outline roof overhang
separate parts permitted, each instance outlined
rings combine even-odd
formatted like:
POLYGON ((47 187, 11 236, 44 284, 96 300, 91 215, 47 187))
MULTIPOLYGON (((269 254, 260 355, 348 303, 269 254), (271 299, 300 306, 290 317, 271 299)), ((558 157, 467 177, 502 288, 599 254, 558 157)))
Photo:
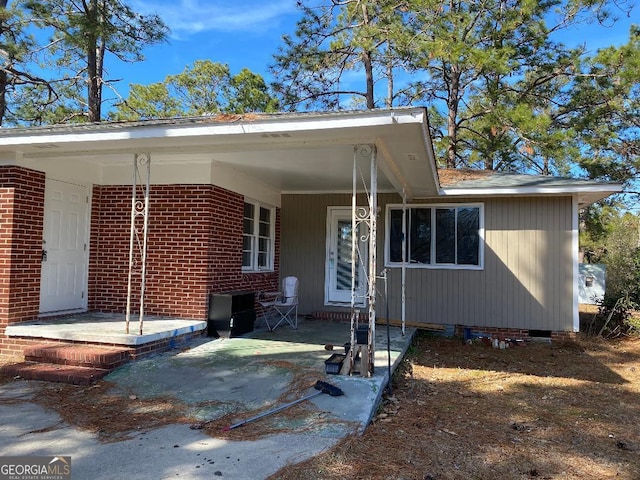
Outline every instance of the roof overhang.
MULTIPOLYGON (((23 162, 55 162, 61 159, 92 163, 101 167, 129 163, 134 153, 150 153, 155 164, 189 165, 194 162, 208 162, 254 179, 278 193, 313 193, 351 191, 355 146, 363 144, 375 144, 378 152, 378 191, 404 193, 408 199, 438 195, 439 187, 425 108, 420 108, 394 109, 349 112, 242 115, 219 115, 206 117, 134 122, 66 125, 30 128, 0 129, 0 163, 23 162)), ((366 180, 368 164, 361 174, 366 180)))
POLYGON ((473 197, 477 196, 492 197, 519 196, 577 196, 578 208, 584 208, 589 205, 605 198, 613 194, 622 193, 623 189, 623 184, 601 182, 585 185, 577 184, 573 185, 541 187, 522 187, 500 188, 445 188, 441 189, 441 195, 445 197, 473 197))

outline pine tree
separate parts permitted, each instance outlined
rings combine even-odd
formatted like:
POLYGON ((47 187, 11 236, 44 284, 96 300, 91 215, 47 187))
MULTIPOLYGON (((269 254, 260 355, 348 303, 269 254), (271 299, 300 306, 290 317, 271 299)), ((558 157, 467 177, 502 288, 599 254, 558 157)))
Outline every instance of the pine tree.
MULTIPOLYGON (((50 104, 56 100, 57 96, 50 82, 33 72, 34 61, 33 56, 38 47, 34 38, 26 32, 29 22, 18 4, 13 3, 8 7, 8 0, 0 0, 0 125, 20 123, 20 118, 16 111, 22 103, 23 93, 24 88, 38 88, 42 93, 42 101, 45 105, 50 104)), ((35 100, 31 98, 27 100, 32 106, 35 100)))
POLYGON ((192 66, 187 66, 182 73, 167 76, 164 81, 145 86, 137 84, 131 85, 129 97, 116 105, 116 111, 109 116, 115 120, 131 120, 224 113, 274 112, 278 109, 277 99, 269 94, 269 89, 262 77, 245 68, 236 75, 231 75, 228 65, 205 60, 196 60, 192 66))
POLYGON ((105 63, 109 56, 123 62, 137 62, 143 59, 142 50, 144 46, 165 40, 168 30, 163 21, 156 15, 143 16, 138 14, 129 6, 120 0, 46 0, 40 1, 30 0, 25 2, 25 9, 31 13, 40 27, 49 29, 53 32, 50 41, 52 58, 58 68, 68 73, 65 79, 69 86, 87 92, 83 97, 78 96, 80 102, 74 115, 84 115, 89 122, 99 122, 102 117, 103 89, 111 86, 113 82, 105 76, 105 63))

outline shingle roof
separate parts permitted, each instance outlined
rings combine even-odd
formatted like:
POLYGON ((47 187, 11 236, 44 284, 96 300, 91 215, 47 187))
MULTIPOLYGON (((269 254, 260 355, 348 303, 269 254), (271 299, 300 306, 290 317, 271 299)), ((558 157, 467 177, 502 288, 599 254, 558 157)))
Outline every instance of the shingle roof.
POLYGON ((482 196, 480 197, 521 195, 528 196, 551 195, 576 195, 579 208, 581 208, 600 200, 611 194, 623 192, 623 185, 617 183, 586 179, 510 173, 468 169, 439 169, 438 174, 442 194, 446 196, 482 196))
POLYGON ((563 188, 612 185, 610 182, 576 178, 523 174, 470 169, 438 169, 438 175, 442 189, 507 189, 528 187, 533 188, 563 188))

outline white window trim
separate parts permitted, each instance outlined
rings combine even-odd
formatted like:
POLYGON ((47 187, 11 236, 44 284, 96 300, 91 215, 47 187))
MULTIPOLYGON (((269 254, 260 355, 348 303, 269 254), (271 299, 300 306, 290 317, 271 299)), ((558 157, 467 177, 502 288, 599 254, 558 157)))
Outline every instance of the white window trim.
POLYGON ((276 208, 272 206, 256 200, 245 198, 243 205, 243 231, 242 235, 244 240, 244 203, 252 204, 254 207, 254 231, 252 237, 252 257, 250 266, 242 266, 242 272, 249 273, 265 273, 274 271, 275 243, 276 208), (270 242, 270 249, 268 253, 268 262, 266 267, 258 267, 258 259, 259 251, 258 247, 260 215, 260 207, 270 211, 270 230, 269 234, 270 242))
MULTIPOLYGON (((479 252, 478 265, 437 264, 435 263, 428 264, 405 262, 404 267, 412 269, 439 269, 462 270, 484 270, 485 235, 484 212, 484 203, 435 203, 431 204, 406 204, 406 211, 408 212, 413 208, 479 208, 479 252)), ((387 204, 386 208, 385 227, 385 238, 384 253, 385 267, 392 268, 399 268, 403 266, 403 262, 391 262, 389 258, 390 254, 390 223, 391 210, 403 210, 403 204, 387 204)), ((435 259, 435 251, 436 245, 432 237, 431 248, 431 258, 435 259)), ((432 227, 432 232, 435 232, 434 221, 435 223, 435 215, 431 215, 432 227)))

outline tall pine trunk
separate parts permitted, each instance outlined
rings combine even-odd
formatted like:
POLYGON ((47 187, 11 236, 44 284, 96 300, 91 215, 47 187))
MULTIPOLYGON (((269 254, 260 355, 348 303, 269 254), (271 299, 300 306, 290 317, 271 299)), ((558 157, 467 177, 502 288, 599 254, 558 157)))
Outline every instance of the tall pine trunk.
POLYGON ((457 124, 459 101, 460 81, 461 75, 459 65, 452 64, 450 70, 450 82, 449 87, 450 91, 447 103, 448 108, 447 125, 448 141, 446 163, 446 168, 455 168, 457 165, 457 135, 458 131, 457 124))
MULTIPOLYGON (((6 112, 6 98, 7 90, 9 79, 8 73, 3 69, 0 73, 0 127, 3 123, 6 112)), ((4 22, 0 21, 0 39, 4 39, 5 35, 5 26, 4 22)), ((0 0, 0 8, 6 9, 8 0, 0 0)), ((7 58, 7 63, 9 60, 7 58)))
MULTIPOLYGON (((375 109, 374 88, 374 77, 372 56, 372 52, 366 49, 363 53, 363 63, 365 72, 366 90, 366 94, 365 94, 367 109, 375 109)), ((364 24, 368 26, 370 22, 366 4, 363 4, 362 7, 364 24)))
POLYGON ((95 27, 88 32, 87 49, 88 95, 87 97, 88 117, 88 122, 101 122, 102 91, 102 80, 104 57, 104 46, 99 34, 102 30, 103 15, 100 7, 104 8, 104 5, 99 5, 97 0, 91 0, 88 6, 87 16, 90 24, 95 27))

